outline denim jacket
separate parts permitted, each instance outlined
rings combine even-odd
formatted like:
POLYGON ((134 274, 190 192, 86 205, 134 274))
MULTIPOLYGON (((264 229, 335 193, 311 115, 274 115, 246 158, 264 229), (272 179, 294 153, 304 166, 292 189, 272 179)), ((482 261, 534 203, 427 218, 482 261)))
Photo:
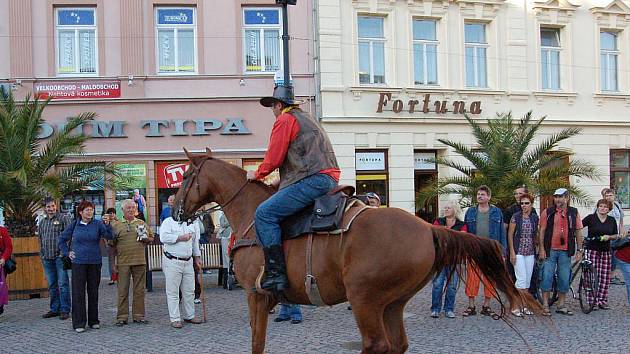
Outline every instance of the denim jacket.
MULTIPOLYGON (((506 236, 503 224, 503 217, 501 209, 493 205, 490 205, 489 216, 489 238, 500 243, 505 254, 507 247, 506 236)), ((476 234, 477 206, 469 208, 466 212, 464 220, 467 226, 469 233, 476 234)))

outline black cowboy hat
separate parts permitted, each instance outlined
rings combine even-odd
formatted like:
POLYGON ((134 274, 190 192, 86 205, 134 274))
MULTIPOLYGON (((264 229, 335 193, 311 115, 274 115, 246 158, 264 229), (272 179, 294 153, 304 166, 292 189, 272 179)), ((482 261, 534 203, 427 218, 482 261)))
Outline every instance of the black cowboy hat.
POLYGON ((287 105, 296 105, 302 102, 295 99, 292 86, 276 85, 274 89, 273 96, 264 97, 260 99, 260 105, 267 107, 272 107, 275 102, 278 101, 282 102, 287 105))

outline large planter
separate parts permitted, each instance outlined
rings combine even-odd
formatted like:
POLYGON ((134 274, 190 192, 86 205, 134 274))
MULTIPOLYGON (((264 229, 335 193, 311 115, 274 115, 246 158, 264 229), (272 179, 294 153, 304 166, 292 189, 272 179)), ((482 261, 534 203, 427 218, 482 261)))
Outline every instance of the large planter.
POLYGON ((17 237, 12 239, 13 245, 13 251, 17 264, 17 271, 7 276, 7 283, 9 290, 9 296, 10 300, 21 299, 42 298, 48 296, 48 292, 47 283, 42 263, 40 257, 39 237, 17 237))

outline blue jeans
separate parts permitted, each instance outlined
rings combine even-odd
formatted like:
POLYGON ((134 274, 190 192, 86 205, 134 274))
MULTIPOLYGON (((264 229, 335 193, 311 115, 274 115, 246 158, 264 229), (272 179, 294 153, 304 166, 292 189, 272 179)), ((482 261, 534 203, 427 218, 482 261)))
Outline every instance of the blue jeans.
POLYGON ((313 203, 315 199, 324 195, 337 186, 337 182, 327 175, 323 174, 316 174, 305 178, 280 190, 258 206, 255 215, 255 227, 258 239, 264 248, 281 244, 281 229, 280 225, 281 221, 305 208, 313 203))
MULTIPOLYGON (((432 300, 431 311, 441 312, 442 308, 442 296, 444 292, 444 285, 451 271, 449 268, 444 268, 441 272, 434 277, 432 283, 433 286, 432 291, 432 300)), ((453 273, 446 289, 446 294, 444 298, 444 312, 454 311, 454 306, 457 289, 458 281, 457 273, 453 273)))
POLYGON ((47 280, 50 300, 50 311, 58 313, 70 313, 71 307, 71 300, 69 282, 68 271, 63 269, 63 263, 60 256, 53 259, 42 259, 43 266, 47 280))
POLYGON ((571 259, 568 255, 567 251, 550 250, 550 253, 543 264, 543 277, 540 286, 543 292, 550 292, 552 289, 552 285, 554 276, 557 272, 557 279, 556 288, 559 293, 566 294, 569 290, 571 271, 571 259))
POLYGON ((294 304, 287 304, 281 303, 280 310, 278 316, 278 318, 283 319, 287 319, 290 317, 291 320, 300 321, 302 321, 302 316, 301 309, 300 305, 294 304))
POLYGON ((627 263, 617 258, 617 265, 618 267, 621 271, 624 277, 625 284, 627 292, 627 299, 629 306, 630 304, 630 263, 627 263))

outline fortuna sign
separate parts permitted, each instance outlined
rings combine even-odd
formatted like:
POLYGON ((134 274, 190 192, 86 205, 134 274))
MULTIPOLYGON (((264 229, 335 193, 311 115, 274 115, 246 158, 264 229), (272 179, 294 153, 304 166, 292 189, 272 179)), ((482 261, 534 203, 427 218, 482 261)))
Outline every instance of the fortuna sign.
MULTIPOLYGON (((245 126, 243 118, 227 118, 225 122, 215 119, 203 119, 187 120, 183 119, 165 120, 142 120, 139 127, 146 131, 145 137, 165 137, 164 130, 170 130, 168 135, 173 136, 206 136, 211 134, 210 131, 218 131, 220 135, 249 135, 253 133, 245 126), (189 133, 191 124, 195 130, 189 133), (187 125, 189 129, 185 129, 187 125)), ((115 121, 92 121, 84 125, 77 128, 77 132, 88 135, 93 138, 127 138, 125 131, 126 121, 120 120, 115 121)), ((49 137, 54 133, 55 127, 47 122, 43 122, 39 136, 40 139, 45 139, 49 137)), ((57 129, 62 129, 65 123, 61 123, 57 125, 57 129)))
MULTIPOLYGON (((481 105, 481 101, 473 101, 466 110, 466 102, 459 100, 453 101, 449 107, 449 102, 445 100, 437 100, 432 103, 430 94, 425 94, 422 101, 411 99, 408 101, 406 107, 403 101, 399 99, 394 100, 392 103, 392 111, 397 114, 402 112, 403 110, 411 114, 416 112, 427 113, 433 112, 439 114, 445 114, 450 111, 454 114, 462 114, 466 113, 473 114, 479 114, 482 112, 481 105)), ((376 112, 381 114, 386 106, 387 107, 392 98, 392 94, 380 92, 379 95, 379 100, 376 112)))

